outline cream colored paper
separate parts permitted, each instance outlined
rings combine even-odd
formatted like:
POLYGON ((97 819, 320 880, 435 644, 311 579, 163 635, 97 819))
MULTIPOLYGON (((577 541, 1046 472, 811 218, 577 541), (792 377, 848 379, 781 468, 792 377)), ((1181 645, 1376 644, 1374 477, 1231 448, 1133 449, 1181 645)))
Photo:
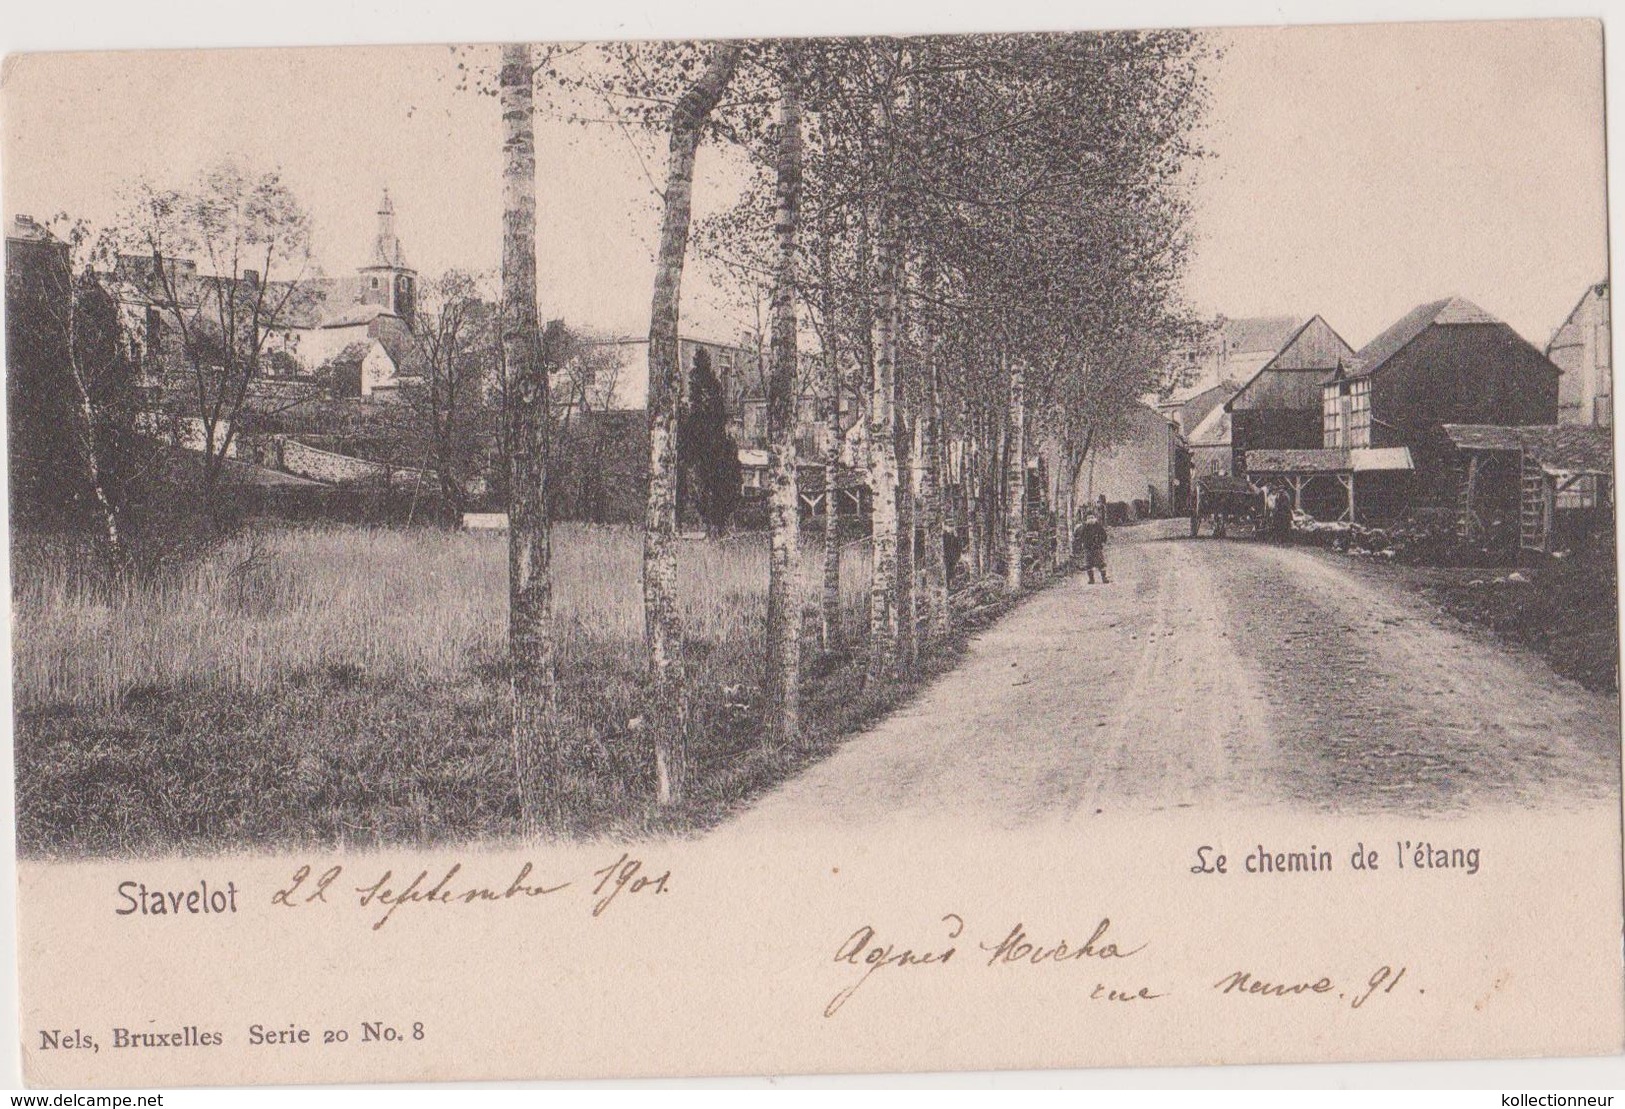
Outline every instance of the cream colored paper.
MULTIPOLYGON (((1408 645, 1419 667, 1440 643, 1464 654, 1454 687, 1462 729, 1520 692, 1519 737, 1548 732, 1558 770, 1536 773, 1520 751, 1527 788, 1476 793, 1443 810, 1395 811, 1363 795, 1345 806, 1323 790, 1308 804, 1283 795, 1288 762, 1247 761, 1267 670, 1193 630, 1203 618, 1236 619, 1233 599, 1208 612, 1153 614, 1174 655, 1120 643, 1155 710, 1077 678, 1077 668, 1004 674, 1010 656, 1094 650, 1081 637, 1105 636, 1076 577, 1036 596, 975 641, 958 671, 722 827, 693 839, 522 844, 18 862, 18 953, 24 1076, 31 1085, 75 1087, 983 1069, 1618 1054, 1623 1044, 1618 697, 1586 693, 1532 657, 1455 626, 1408 645), (1180 764, 1205 786, 1182 800, 1114 771, 1145 757, 1180 764), (225 912, 125 913, 127 883, 188 894, 225 912), (1117 747, 1092 747, 1089 765, 1071 765, 1045 745, 1093 733, 1097 714, 1111 718, 1117 747), (1329 857, 1330 869, 1252 875, 1245 863, 1254 849, 1329 857), (1029 763, 999 759, 1012 733, 1031 739, 1029 763), (1448 862, 1417 867, 1423 843, 1448 862), (1192 872, 1222 853, 1227 873, 1192 872), (390 904, 408 887, 426 899, 390 904)), ((1560 224, 1571 240, 1516 226, 1477 264, 1526 337, 1569 295, 1569 280, 1524 264, 1533 250, 1605 263, 1600 28, 1591 23, 1231 31, 1251 72, 1225 71, 1232 109, 1290 114, 1267 75, 1281 64, 1333 74, 1312 126, 1347 129, 1312 147, 1325 161, 1326 197, 1276 196, 1282 226, 1337 238, 1317 248, 1341 259, 1294 311, 1345 310, 1363 340, 1417 300, 1388 277, 1419 229, 1362 175, 1410 175, 1427 195, 1500 173, 1514 188, 1540 189, 1494 137, 1530 133, 1529 111, 1552 144, 1578 145, 1586 213, 1560 224), (1462 116, 1504 121, 1464 135, 1447 119, 1425 144, 1384 148, 1380 114, 1405 81, 1446 87, 1484 52, 1545 60, 1501 74, 1462 116), (1587 77, 1549 80, 1554 60, 1587 77)), ((179 122, 233 109, 195 102, 235 63, 232 55, 168 54, 132 67, 119 55, 11 58, 5 91, 6 214, 60 193, 64 208, 92 204, 116 183, 95 159, 95 136, 139 148, 125 163, 145 171, 194 149, 179 122), (55 125, 89 116, 111 88, 148 115, 142 137, 92 118, 71 142, 55 125)), ((604 248, 602 206, 573 235, 568 218, 544 226, 543 254, 568 270, 612 250, 626 254, 612 276, 579 290, 543 272, 544 311, 647 296, 636 245, 604 248)), ((1234 189, 1205 214, 1207 235, 1230 253, 1203 256, 1191 278, 1207 292, 1239 289, 1246 265, 1271 266, 1291 244, 1225 238, 1245 196, 1234 189)), ((363 73, 357 85, 397 92, 429 49, 348 49, 246 58, 244 64, 363 73)), ((317 118, 258 108, 238 137, 256 149, 339 143, 378 109, 360 102, 317 118)), ((431 258, 457 259, 463 219, 495 248, 497 156, 482 150, 491 194, 469 198, 446 184, 447 212, 425 244, 431 258)), ((616 154, 588 151, 573 196, 623 187, 616 154)), ((1273 153, 1241 138, 1242 172, 1266 176, 1273 153)), ((1151 553, 1125 552, 1124 581, 1152 580, 1151 553)), ((369 219, 373 170, 336 169, 334 196, 364 178, 369 219)), ((1456 227, 1427 233, 1479 237, 1482 215, 1463 209, 1456 227)), ((1445 280, 1449 267, 1416 257, 1423 280, 1445 280)))

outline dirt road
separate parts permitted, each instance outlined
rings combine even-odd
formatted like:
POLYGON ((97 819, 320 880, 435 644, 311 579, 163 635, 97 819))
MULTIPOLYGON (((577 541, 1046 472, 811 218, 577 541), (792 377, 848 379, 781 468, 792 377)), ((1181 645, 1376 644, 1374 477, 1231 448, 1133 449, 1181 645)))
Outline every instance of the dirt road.
POLYGON ((1512 652, 1372 575, 1353 575, 1330 554, 1255 542, 1181 538, 1179 521, 1113 531, 1113 583, 1091 586, 1078 575, 1039 594, 975 640, 965 662, 911 704, 766 798, 741 820, 779 824, 969 817, 1000 827, 1103 813, 1237 806, 1348 812, 1439 813, 1484 805, 1573 804, 1614 796, 1618 787, 1618 701, 1556 676, 1535 657, 1512 652))

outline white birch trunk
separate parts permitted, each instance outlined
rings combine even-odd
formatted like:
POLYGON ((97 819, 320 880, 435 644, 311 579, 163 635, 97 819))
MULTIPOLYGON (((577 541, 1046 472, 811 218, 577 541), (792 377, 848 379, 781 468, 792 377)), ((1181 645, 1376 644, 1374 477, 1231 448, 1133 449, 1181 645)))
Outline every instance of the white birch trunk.
POLYGON ((933 322, 928 315, 926 322, 924 375, 921 410, 917 418, 919 433, 917 491, 923 526, 922 579, 926 634, 929 639, 939 638, 949 631, 949 617, 944 539, 946 519, 942 494, 943 446, 941 439, 940 398, 933 322))
POLYGON ((873 565, 870 602, 870 652, 867 677, 872 681, 890 678, 895 674, 898 627, 896 588, 898 541, 896 448, 895 421, 895 295, 894 267, 896 229, 890 194, 883 200, 874 269, 879 288, 874 322, 875 352, 870 394, 868 451, 873 565))
POLYGON ((781 95, 775 235, 777 254, 771 309, 771 369, 768 388, 769 473, 771 529, 767 621, 767 690, 771 716, 765 738, 770 746, 787 747, 798 742, 801 609, 797 585, 799 530, 796 443, 797 394, 796 235, 802 178, 801 117, 793 75, 787 77, 781 95))
POLYGON ((829 441, 825 453, 825 486, 821 605, 821 645, 826 652, 838 649, 841 637, 840 559, 841 553, 837 481, 842 441, 841 411, 842 379, 831 271, 826 256, 825 275, 825 310, 828 345, 824 358, 827 386, 829 391, 828 428, 829 441))
POLYGON ((1008 401, 1006 529, 1006 591, 1012 594, 1020 592, 1023 584, 1022 556, 1025 538, 1025 490, 1026 484, 1025 441, 1024 374, 1020 361, 1007 359, 1009 388, 1008 401))
POLYGON ((676 600, 676 538, 677 534, 676 451, 682 377, 678 336, 681 281, 691 219, 694 164, 703 125, 715 107, 737 68, 741 47, 727 46, 714 53, 697 83, 681 97, 672 115, 662 226, 651 305, 647 406, 650 458, 643 558, 645 637, 650 685, 650 729, 653 733, 657 802, 664 805, 681 803, 686 775, 687 704, 682 671, 682 632, 676 600))
POLYGON ((532 58, 529 45, 513 44, 503 47, 500 90, 504 134, 502 292, 501 338, 504 366, 509 448, 509 651, 514 763, 522 819, 534 830, 538 804, 557 819, 556 663, 552 616, 550 532, 547 511, 548 398, 537 303, 536 204, 532 58))

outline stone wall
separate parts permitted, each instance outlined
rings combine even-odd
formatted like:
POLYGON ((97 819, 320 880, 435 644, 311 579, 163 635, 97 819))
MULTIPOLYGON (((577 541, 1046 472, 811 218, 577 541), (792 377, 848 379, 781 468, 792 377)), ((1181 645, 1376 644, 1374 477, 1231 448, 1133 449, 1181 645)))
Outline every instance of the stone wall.
POLYGON ((414 486, 438 490, 438 477, 433 471, 392 466, 314 448, 286 436, 275 436, 268 441, 275 444, 274 448, 261 448, 274 451, 274 460, 268 458, 264 464, 272 465, 294 475, 334 485, 374 484, 381 485, 387 482, 393 488, 408 489, 414 486))

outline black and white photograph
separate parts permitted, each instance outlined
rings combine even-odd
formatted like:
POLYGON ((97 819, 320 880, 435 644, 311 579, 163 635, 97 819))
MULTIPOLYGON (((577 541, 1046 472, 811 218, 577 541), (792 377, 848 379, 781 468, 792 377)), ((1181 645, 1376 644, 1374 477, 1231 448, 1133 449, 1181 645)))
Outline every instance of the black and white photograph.
POLYGON ((12 706, 23 1076, 45 1086, 803 1073, 1605 1054, 1622 1050, 1619 641, 1602 22, 1582 20, 1036 31, 12 53, 1 80, 12 706), (574 1021, 566 1034, 518 986, 546 980, 574 1021))

